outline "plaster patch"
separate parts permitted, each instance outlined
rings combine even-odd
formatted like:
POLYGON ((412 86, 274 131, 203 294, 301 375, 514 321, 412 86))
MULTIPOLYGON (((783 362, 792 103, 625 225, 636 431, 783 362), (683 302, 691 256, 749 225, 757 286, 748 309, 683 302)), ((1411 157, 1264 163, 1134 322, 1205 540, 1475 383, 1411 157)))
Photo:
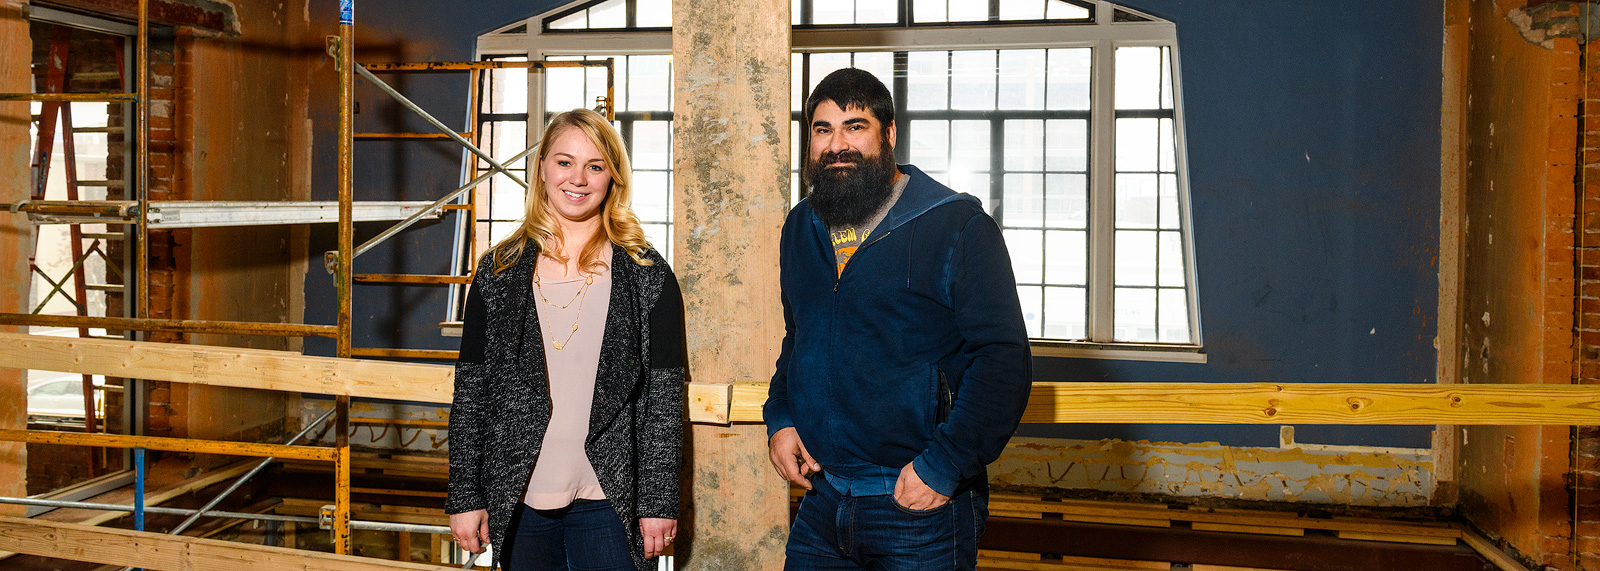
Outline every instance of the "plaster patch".
POLYGON ((1358 506, 1411 507, 1427 506, 1435 485, 1432 460, 1426 450, 1413 453, 1307 450, 1295 448, 1263 448, 1229 447, 1212 444, 1175 444, 1112 440, 1090 441, 1044 439, 1015 437, 989 472, 992 484, 1028 488, 1051 488, 1254 500, 1349 504, 1358 506))

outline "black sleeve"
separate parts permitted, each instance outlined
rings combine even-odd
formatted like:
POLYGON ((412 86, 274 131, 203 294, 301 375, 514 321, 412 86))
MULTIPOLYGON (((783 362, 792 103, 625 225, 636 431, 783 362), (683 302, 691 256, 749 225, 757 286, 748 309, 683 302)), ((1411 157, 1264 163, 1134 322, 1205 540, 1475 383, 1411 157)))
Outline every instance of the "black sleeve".
POLYGON ((686 347, 682 296, 674 275, 666 268, 662 290, 650 313, 650 364, 646 369, 637 430, 641 445, 636 452, 639 472, 638 481, 637 516, 676 519, 679 515, 680 472, 682 465, 682 448, 686 402, 686 347))
POLYGON ((478 288, 470 285, 463 318, 463 327, 457 363, 483 363, 486 358, 486 307, 478 288))
POLYGON ((651 368, 661 369, 668 368, 681 368, 686 366, 686 339, 683 302, 681 292, 674 274, 668 268, 664 281, 661 293, 650 314, 651 339, 650 348, 651 368))
POLYGON ((484 425, 491 420, 489 379, 486 362, 486 305, 475 284, 469 291, 464 318, 460 355, 455 366, 454 391, 448 427, 449 476, 445 512, 452 514, 487 508, 487 496, 483 487, 484 425))

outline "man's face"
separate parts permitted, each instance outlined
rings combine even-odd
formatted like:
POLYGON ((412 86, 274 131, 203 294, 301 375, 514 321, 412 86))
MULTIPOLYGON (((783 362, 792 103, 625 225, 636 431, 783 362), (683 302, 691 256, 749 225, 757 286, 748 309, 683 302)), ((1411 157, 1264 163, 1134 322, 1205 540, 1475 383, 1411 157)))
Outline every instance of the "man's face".
POLYGON ((813 110, 810 126, 810 141, 803 178, 810 190, 809 201, 815 212, 828 227, 853 226, 866 222, 887 203, 896 169, 893 158, 895 127, 891 123, 886 130, 870 111, 863 109, 843 109, 831 100, 822 102, 813 110))
POLYGON ((892 151, 896 135, 895 126, 891 124, 886 133, 881 123, 869 110, 860 108, 844 109, 832 100, 826 100, 817 105, 812 114, 810 129, 808 160, 812 165, 833 176, 841 176, 850 169, 857 167, 864 159, 881 160, 880 154, 885 149, 892 151))

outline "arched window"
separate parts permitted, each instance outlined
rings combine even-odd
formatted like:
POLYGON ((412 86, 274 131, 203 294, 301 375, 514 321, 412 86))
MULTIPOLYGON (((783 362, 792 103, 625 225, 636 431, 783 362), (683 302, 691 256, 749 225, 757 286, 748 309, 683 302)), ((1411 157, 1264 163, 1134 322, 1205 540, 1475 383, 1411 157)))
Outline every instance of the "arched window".
MULTIPOLYGON (((812 86, 829 72, 849 65, 873 72, 894 91, 900 143, 896 159, 913 164, 959 191, 977 195, 1004 230, 1036 355, 1202 361, 1187 183, 1175 23, 1107 2, 1084 0, 793 0, 792 201, 800 198, 799 108, 812 86)), ((578 2, 479 37, 478 48, 483 58, 586 59, 616 57, 617 125, 632 149, 637 181, 635 204, 652 242, 670 257, 672 72, 669 0, 598 0, 578 2)), ((604 69, 557 68, 529 76, 520 70, 497 70, 486 79, 484 122, 497 156, 517 153, 552 112, 593 105, 606 89, 604 69), (544 112, 530 121, 529 109, 544 112)), ((500 183, 484 235, 498 237, 509 231, 521 211, 521 191, 500 183)))

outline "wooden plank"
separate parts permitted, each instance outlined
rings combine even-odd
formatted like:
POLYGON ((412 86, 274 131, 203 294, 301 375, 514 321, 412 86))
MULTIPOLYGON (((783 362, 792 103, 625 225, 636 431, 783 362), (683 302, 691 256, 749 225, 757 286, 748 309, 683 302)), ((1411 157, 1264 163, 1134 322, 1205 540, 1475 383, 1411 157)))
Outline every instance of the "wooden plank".
POLYGON ((144 448, 154 450, 262 457, 276 457, 286 459, 315 460, 333 460, 333 450, 328 448, 243 442, 235 442, 94 433, 86 433, 0 429, 0 441, 82 446, 94 446, 124 448, 144 448))
POLYGON ((54 337, 0 332, 0 367, 32 369, 211 385, 440 403, 452 401, 454 368, 450 366, 308 356, 293 352, 177 344, 54 337))
POLYGON ((1090 515, 1062 514, 1062 519, 1068 521, 1117 525, 1124 525, 1146 527, 1155 527, 1164 528, 1171 527, 1171 520, 1123 517, 1097 516, 1090 515))
POLYGON ((730 407, 732 402, 735 385, 728 383, 712 383, 690 382, 687 389, 687 396, 689 416, 692 422, 729 425, 730 407))
POLYGON ((1171 563, 1078 557, 1064 557, 1060 560, 1018 559, 1007 557, 984 557, 981 553, 977 567, 981 570, 1055 571, 1133 571, 1166 570, 1171 568, 1171 563))
POLYGON ((1290 518, 1280 516, 1264 515, 1249 516, 1243 515, 1185 512, 1171 516, 1182 521, 1268 527, 1286 527, 1290 526, 1313 529, 1382 535, 1426 536, 1453 542, 1459 534, 1456 530, 1446 527, 1437 527, 1379 520, 1349 520, 1310 518, 1301 516, 1290 518))
POLYGON ((1387 533, 1349 530, 1339 530, 1336 535, 1341 539, 1377 541, 1437 545, 1456 545, 1457 537, 1448 537, 1403 533, 1387 533))
POLYGON ((447 492, 391 489, 352 487, 351 493, 374 494, 415 497, 447 498, 447 492))
POLYGON ((1591 424, 1600 423, 1600 387, 1576 385, 1461 385, 1341 383, 1337 384, 1207 383, 1035 383, 1024 422, 1121 423, 1181 419, 1186 423, 1215 424, 1383 424, 1426 425, 1433 424, 1488 425, 1591 424))
POLYGON ((1300 528, 1269 526, 1243 525, 1216 523, 1195 522, 1191 524, 1191 528, 1198 531, 1214 531, 1236 533, 1245 533, 1265 535, 1292 536, 1305 536, 1305 529, 1300 528))
MULTIPOLYGON (((1179 418, 1188 423, 1202 424, 1481 425, 1576 425, 1600 424, 1600 387, 1589 385, 1495 384, 1460 385, 1346 383, 1084 383, 1039 383, 1034 383, 1023 423, 1160 423, 1179 418)), ((768 393, 764 383, 735 384, 729 417, 731 422, 761 422, 761 407, 768 393)))
POLYGON ((1527 568, 1481 536, 1463 526, 1459 528, 1461 532, 1460 538, 1480 555, 1493 564, 1501 571, 1529 571, 1527 568))
POLYGON ((114 565, 124 565, 164 571, 188 571, 194 569, 225 569, 278 568, 304 570, 351 571, 385 571, 403 569, 426 571, 444 571, 451 568, 423 564, 391 561, 198 538, 0 516, 0 549, 47 557, 114 565))
POLYGON ((1037 561, 1041 559, 1041 554, 1035 553, 998 550, 978 549, 978 558, 993 559, 1022 560, 1033 561, 1037 561))
POLYGON ((351 348, 351 357, 378 357, 411 359, 454 360, 458 358, 458 351, 452 350, 439 350, 392 348, 351 348))

